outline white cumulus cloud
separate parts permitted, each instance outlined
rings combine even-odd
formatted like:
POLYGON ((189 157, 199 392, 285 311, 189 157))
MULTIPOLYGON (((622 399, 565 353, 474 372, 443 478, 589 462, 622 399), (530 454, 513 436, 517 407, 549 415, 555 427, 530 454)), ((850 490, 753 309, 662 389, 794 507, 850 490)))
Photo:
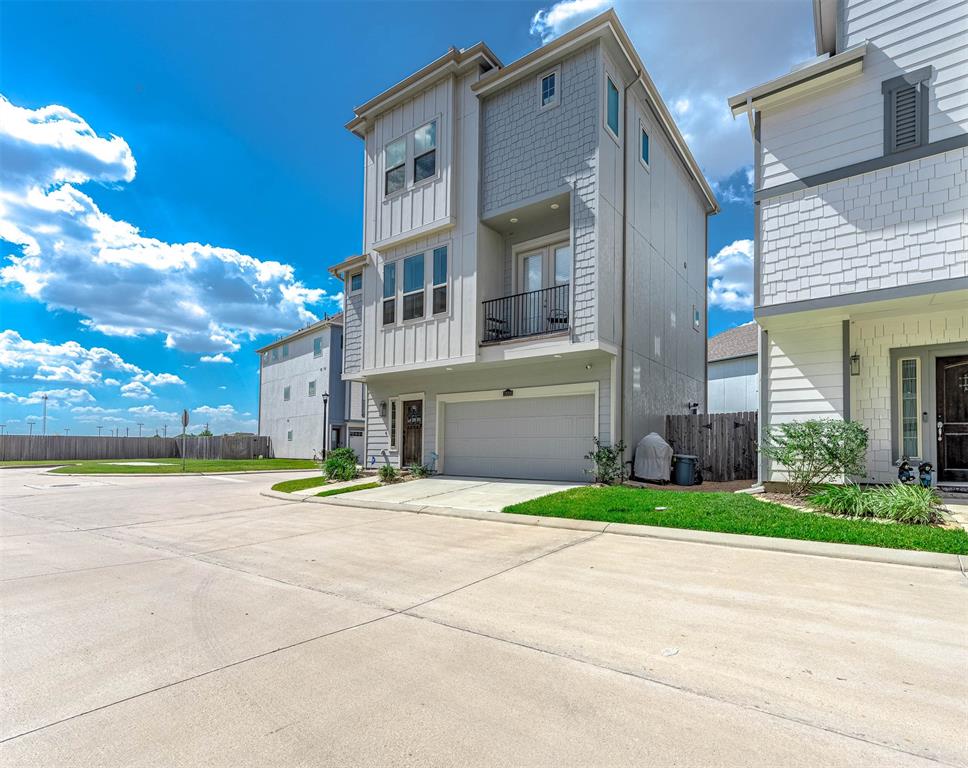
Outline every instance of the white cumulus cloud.
POLYGON ((143 383, 138 381, 132 381, 120 387, 121 396, 125 398, 138 399, 147 399, 153 396, 153 391, 143 383))
POLYGON ((753 279, 753 241, 749 239, 739 239, 719 250, 717 254, 708 260, 708 282, 707 293, 709 306, 718 306, 727 310, 750 310, 753 305, 752 283, 753 279))
POLYGON ((215 355, 204 355, 199 358, 201 363, 231 363, 234 361, 229 357, 221 352, 215 355))
POLYGON ((79 186, 91 182, 120 184, 134 180, 136 165, 127 143, 119 136, 101 137, 80 117, 61 105, 26 110, 0 96, 0 218, 0 238, 16 246, 0 270, 0 284, 18 286, 23 293, 51 307, 77 312, 85 325, 108 335, 132 337, 159 335, 168 347, 210 355, 238 350, 241 341, 262 334, 283 334, 317 320, 310 307, 331 299, 324 290, 305 286, 296 279, 292 266, 272 260, 262 260, 235 250, 202 243, 170 243, 144 234, 135 226, 105 213, 79 186))

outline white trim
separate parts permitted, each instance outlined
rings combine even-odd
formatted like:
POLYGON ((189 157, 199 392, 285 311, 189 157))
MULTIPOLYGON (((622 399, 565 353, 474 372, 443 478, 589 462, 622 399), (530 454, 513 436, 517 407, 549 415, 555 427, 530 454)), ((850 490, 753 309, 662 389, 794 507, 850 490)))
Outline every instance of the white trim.
POLYGON ((538 112, 541 112, 555 108, 560 105, 561 97, 561 65, 559 64, 554 67, 539 74, 536 79, 538 112), (543 94, 543 81, 548 77, 553 75, 555 79, 555 87, 552 99, 546 104, 542 104, 543 94))
MULTIPOLYGON (((443 473, 445 466, 445 456, 442 450, 442 443, 444 435, 444 406, 451 403, 505 400, 503 388, 465 392, 443 393, 436 395, 434 452, 438 455, 438 471, 443 473)), ((566 384, 512 388, 514 393, 511 399, 586 395, 591 394, 594 398, 594 436, 600 436, 600 420, 599 381, 566 384)))
POLYGON ((382 199, 385 201, 398 196, 406 192, 409 186, 408 183, 407 168, 409 151, 409 145, 407 132, 397 137, 386 142, 383 146, 381 154, 382 160, 382 184, 383 194, 382 199), (387 192, 386 177, 389 171, 401 167, 401 165, 395 165, 388 169, 387 162, 387 150, 389 146, 402 140, 404 143, 404 156, 402 166, 404 169, 404 182, 402 187, 390 193, 387 192))
POLYGON ((442 114, 438 112, 436 116, 414 128, 409 134, 408 143, 411 182, 410 189, 414 189, 439 179, 441 170, 440 157, 440 128, 442 121, 442 114), (417 131, 431 124, 436 124, 434 130, 434 146, 432 150, 425 150, 420 156, 427 154, 431 151, 435 152, 435 169, 433 174, 418 181, 415 177, 417 156, 415 148, 415 135, 417 131))
POLYGON ((363 273, 362 269, 360 269, 350 273, 347 278, 347 295, 354 295, 361 294, 363 290, 363 273), (352 289, 352 281, 355 276, 360 276, 360 287, 356 289, 352 289))
POLYGON ((902 457, 906 455, 911 459, 921 458, 924 453, 922 425, 922 386, 923 382, 920 357, 902 357, 897 360, 897 406, 898 410, 897 415, 898 455, 902 457), (912 456, 904 453, 903 412, 903 363, 914 360, 915 364, 916 388, 916 396, 917 454, 912 456))
POLYGON ((553 280, 553 247, 557 245, 569 245, 572 249, 572 286, 574 282, 574 249, 571 239, 571 229, 566 229, 512 245, 512 294, 523 292, 521 285, 519 265, 520 256, 527 255, 535 251, 544 251, 543 264, 543 287, 551 287, 555 284, 545 285, 545 279, 550 274, 553 280))

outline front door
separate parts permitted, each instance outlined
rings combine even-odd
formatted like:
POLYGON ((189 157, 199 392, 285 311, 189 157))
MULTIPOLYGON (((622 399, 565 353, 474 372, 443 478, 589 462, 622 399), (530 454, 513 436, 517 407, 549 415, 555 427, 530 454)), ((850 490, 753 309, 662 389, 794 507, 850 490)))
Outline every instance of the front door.
POLYGON ((404 422, 403 427, 403 442, 402 463, 404 467, 422 464, 422 420, 423 400, 410 400, 403 403, 404 422))
POLYGON ((950 481, 968 482, 968 356, 938 358, 936 374, 937 388, 937 403, 938 477, 939 481, 950 481))

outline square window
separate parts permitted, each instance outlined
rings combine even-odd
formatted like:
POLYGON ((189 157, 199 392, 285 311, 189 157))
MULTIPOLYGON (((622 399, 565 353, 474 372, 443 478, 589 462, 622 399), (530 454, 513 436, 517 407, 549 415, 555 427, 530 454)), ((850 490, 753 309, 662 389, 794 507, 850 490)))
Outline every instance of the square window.
POLYGON ((406 138, 402 137, 386 145, 385 150, 385 195, 390 195, 404 188, 406 180, 405 176, 406 156, 406 138))
POLYGON ((647 169, 649 166, 649 152, 650 148, 649 143, 649 135, 644 128, 641 131, 641 137, 640 158, 647 169))
POLYGON ((436 175, 436 121, 433 121, 415 130, 413 139, 414 169, 414 184, 436 175))
POLYGON ((610 77, 606 77, 606 123, 608 128, 617 139, 620 135, 620 95, 617 87, 610 77))
POLYGON ((362 288, 362 273, 358 272, 351 275, 350 278, 350 292, 353 293, 359 292, 362 288))
POLYGON ((313 398, 316 394, 316 380, 311 380, 308 385, 308 396, 313 398))
POLYGON ((322 337, 315 337, 313 340, 313 351, 314 357, 320 357, 322 354, 322 337))

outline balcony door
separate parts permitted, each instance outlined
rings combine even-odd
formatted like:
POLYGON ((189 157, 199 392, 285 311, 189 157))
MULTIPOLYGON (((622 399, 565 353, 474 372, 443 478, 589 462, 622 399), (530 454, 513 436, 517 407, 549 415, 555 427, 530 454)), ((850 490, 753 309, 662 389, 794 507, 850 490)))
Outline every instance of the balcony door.
POLYGON ((569 326, 569 289, 572 273, 572 260, 571 247, 568 242, 557 241, 532 250, 523 250, 517 256, 516 292, 513 311, 518 334, 526 336, 566 330, 569 326))

